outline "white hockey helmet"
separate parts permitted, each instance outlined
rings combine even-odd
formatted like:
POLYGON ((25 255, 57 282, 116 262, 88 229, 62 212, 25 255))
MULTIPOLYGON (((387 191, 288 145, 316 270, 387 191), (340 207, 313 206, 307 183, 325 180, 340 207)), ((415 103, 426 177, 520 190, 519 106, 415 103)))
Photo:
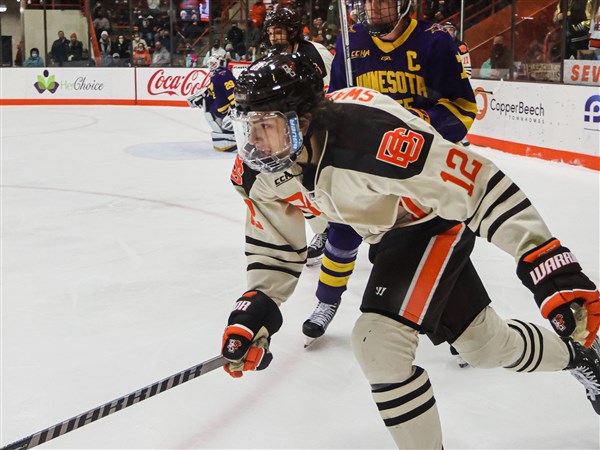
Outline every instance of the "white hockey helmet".
POLYGON ((211 72, 219 69, 225 66, 225 60, 223 57, 217 56, 210 56, 208 60, 207 61, 207 66, 211 72))

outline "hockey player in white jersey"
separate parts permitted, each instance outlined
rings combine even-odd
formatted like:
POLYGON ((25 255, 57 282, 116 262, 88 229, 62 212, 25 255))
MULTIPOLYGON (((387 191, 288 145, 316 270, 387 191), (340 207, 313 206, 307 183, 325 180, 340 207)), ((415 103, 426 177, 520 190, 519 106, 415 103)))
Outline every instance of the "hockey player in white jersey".
POLYGON ((363 87, 341 89, 324 100, 322 80, 313 64, 302 55, 274 54, 253 64, 239 77, 235 92, 236 107, 231 114, 239 150, 230 179, 248 207, 246 221, 247 290, 235 303, 222 339, 222 353, 230 362, 224 369, 234 377, 241 377, 244 371, 265 369, 271 361, 270 340, 284 322, 279 307, 293 292, 306 261, 305 210, 353 227, 370 246, 369 256, 373 265, 351 339, 354 353, 369 383, 380 415, 399 448, 442 449, 442 432, 433 390, 426 370, 414 364, 420 334, 426 334, 433 343, 451 342, 472 367, 489 368, 501 367, 518 373, 569 370, 584 385, 595 412, 600 414, 600 353, 596 337, 600 323, 600 305, 597 287, 583 272, 572 253, 551 232, 525 194, 498 167, 481 156, 443 139, 433 127, 385 95, 363 87), (498 316, 470 258, 476 236, 487 240, 515 258, 518 274, 554 331, 519 320, 503 320, 498 316))

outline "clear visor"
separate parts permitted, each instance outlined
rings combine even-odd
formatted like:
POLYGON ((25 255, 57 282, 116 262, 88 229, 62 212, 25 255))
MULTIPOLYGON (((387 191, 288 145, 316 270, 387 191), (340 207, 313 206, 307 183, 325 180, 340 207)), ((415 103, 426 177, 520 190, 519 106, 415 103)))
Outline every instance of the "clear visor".
POLYGON ((299 128, 299 120, 296 112, 282 113, 277 111, 259 112, 241 112, 234 109, 231 114, 239 155, 245 163, 253 169, 262 172, 278 172, 289 168, 296 159, 302 148, 302 134, 299 128))

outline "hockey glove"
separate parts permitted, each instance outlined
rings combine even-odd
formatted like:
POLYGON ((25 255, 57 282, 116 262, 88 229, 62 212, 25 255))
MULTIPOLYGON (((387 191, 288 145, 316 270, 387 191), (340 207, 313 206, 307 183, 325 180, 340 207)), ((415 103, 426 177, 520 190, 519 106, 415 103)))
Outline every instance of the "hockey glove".
POLYGON ((210 95, 209 86, 205 86, 197 92, 191 96, 187 97, 186 100, 188 104, 191 108, 204 108, 204 102, 207 96, 210 95))
POLYGON ((222 348, 222 354, 230 363, 224 366, 225 371, 235 378, 243 377, 243 371, 254 370, 262 370, 268 367, 273 357, 269 350, 270 337, 282 326, 282 317, 278 305, 269 297, 260 291, 249 291, 236 301, 234 308, 229 317, 228 324, 223 335, 222 348))
POLYGON ((563 337, 570 337, 589 348, 593 343, 600 325, 600 308, 599 293, 594 283, 581 271, 581 267, 569 249, 562 246, 557 239, 553 238, 548 241, 526 253, 521 257, 517 267, 517 274, 525 286, 533 292, 535 300, 540 308, 543 317, 548 319, 556 332, 563 337))

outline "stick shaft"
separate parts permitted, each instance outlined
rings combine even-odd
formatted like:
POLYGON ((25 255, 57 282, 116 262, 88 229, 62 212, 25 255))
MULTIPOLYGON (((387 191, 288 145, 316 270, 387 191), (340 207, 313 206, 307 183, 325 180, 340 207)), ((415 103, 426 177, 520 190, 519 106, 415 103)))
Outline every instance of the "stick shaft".
POLYGON ((346 81, 347 87, 352 87, 354 84, 352 70, 351 57, 348 31, 347 8, 345 0, 339 0, 339 14, 340 24, 342 43, 342 49, 345 66, 346 81))
POLYGON ((185 370, 126 395, 80 414, 6 446, 0 450, 16 450, 29 449, 91 423, 142 401, 207 373, 223 366, 228 361, 220 355, 185 370))

